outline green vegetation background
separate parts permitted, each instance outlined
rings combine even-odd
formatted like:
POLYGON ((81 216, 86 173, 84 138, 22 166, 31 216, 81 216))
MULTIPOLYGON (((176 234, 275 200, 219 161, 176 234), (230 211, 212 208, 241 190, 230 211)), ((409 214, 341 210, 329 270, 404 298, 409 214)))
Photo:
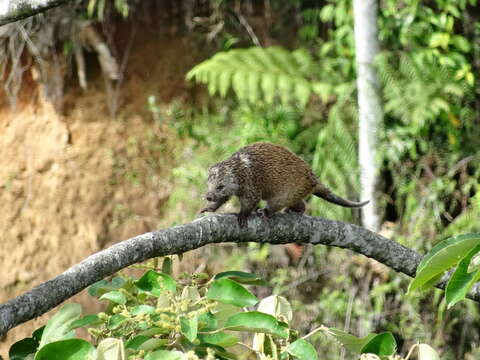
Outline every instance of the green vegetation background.
MULTIPOLYGON (((140 163, 138 173, 132 164, 118 164, 119 171, 133 184, 160 166, 155 134, 167 124, 182 142, 182 149, 175 154, 177 167, 173 169, 174 189, 163 212, 172 219, 171 225, 192 221, 201 207, 207 167, 251 142, 264 140, 286 145, 312 165, 319 179, 345 198, 358 199, 359 186, 355 57, 352 0, 270 0, 262 3, 246 2, 267 25, 268 37, 276 47, 255 47, 256 36, 232 10, 239 2, 212 0, 209 4, 206 19, 197 41, 212 49, 207 59, 192 69, 186 81, 205 84, 209 95, 193 106, 174 100, 166 109, 158 105, 153 93, 146 105, 154 121, 151 134, 146 136, 142 144, 128 143, 127 152, 144 154, 137 149, 144 146, 148 155, 140 163)), ((378 130, 380 175, 379 193, 382 221, 381 234, 423 253, 449 235, 480 231, 480 187, 480 13, 477 0, 384 0, 379 3, 378 23, 382 52, 377 61, 384 104, 384 125, 378 130)), ((322 247, 305 247, 300 254, 291 249, 252 244, 238 247, 228 245, 209 247, 202 252, 204 264, 215 263, 216 271, 234 269, 254 272, 269 282, 274 293, 288 298, 294 307, 296 328, 306 333, 321 324, 346 330, 360 337, 372 332, 392 331, 403 354, 415 342, 426 343, 443 353, 443 359, 476 359, 480 354, 480 314, 476 305, 467 300, 448 311, 439 291, 405 297, 408 279, 373 261, 344 250, 322 247)), ((311 198, 307 210, 312 215, 359 223, 358 213, 311 198)), ((342 349, 319 335, 312 339, 321 359, 339 359, 342 349)), ((105 0, 88 2, 88 16, 103 20, 105 0)), ((128 16, 127 0, 114 2, 122 16, 128 16)))
MULTIPOLYGON (((385 117, 383 127, 377 131, 380 141, 382 234, 422 253, 448 235, 480 230, 476 220, 480 212, 478 192, 480 129, 478 64, 480 24, 475 1, 392 1, 381 1, 378 21, 382 52, 376 65, 382 82, 385 117)), ((170 202, 187 210, 180 222, 189 220, 202 205, 191 199, 186 188, 204 188, 206 167, 253 141, 266 140, 286 145, 312 164, 320 179, 339 193, 350 198, 358 197, 359 175, 357 160, 357 120, 352 3, 346 0, 319 1, 313 7, 299 0, 290 6, 280 1, 274 2, 280 9, 288 8, 302 18, 302 26, 283 48, 231 50, 232 38, 242 43, 226 30, 218 54, 194 68, 189 75, 190 79, 207 84, 211 103, 208 109, 179 110, 172 123, 179 135, 188 137, 195 157, 174 170, 177 185, 170 202)), ((440 293, 404 297, 408 280, 375 263, 345 251, 321 247, 305 249, 301 258, 288 266, 279 266, 277 250, 267 246, 250 245, 247 249, 230 249, 231 257, 224 263, 226 267, 249 269, 270 280, 276 293, 288 297, 294 305, 299 326, 307 330, 319 324, 344 328, 361 337, 371 331, 391 331, 405 344, 404 351, 414 342, 425 342, 442 351, 445 359, 475 358, 479 355, 478 337, 479 314, 476 306, 468 301, 447 312, 440 293)), ((355 213, 312 198, 309 204, 310 214, 346 221, 358 221, 355 213)), ((338 359, 341 352, 318 336, 316 346, 322 359, 338 359)))

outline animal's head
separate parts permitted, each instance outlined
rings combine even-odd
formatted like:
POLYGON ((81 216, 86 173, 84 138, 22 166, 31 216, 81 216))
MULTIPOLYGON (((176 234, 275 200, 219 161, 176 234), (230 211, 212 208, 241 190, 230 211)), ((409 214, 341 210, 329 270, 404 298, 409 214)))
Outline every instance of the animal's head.
POLYGON ((238 179, 233 170, 233 168, 224 162, 220 162, 208 168, 208 188, 207 193, 205 197, 207 201, 213 202, 217 202, 233 195, 237 194, 239 187, 238 179))

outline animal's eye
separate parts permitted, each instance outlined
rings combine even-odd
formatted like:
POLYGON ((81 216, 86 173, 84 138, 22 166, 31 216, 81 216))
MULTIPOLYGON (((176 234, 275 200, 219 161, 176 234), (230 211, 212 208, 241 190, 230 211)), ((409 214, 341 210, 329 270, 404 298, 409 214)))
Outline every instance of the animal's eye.
POLYGON ((222 190, 224 187, 224 185, 218 185, 217 188, 217 190, 222 190))

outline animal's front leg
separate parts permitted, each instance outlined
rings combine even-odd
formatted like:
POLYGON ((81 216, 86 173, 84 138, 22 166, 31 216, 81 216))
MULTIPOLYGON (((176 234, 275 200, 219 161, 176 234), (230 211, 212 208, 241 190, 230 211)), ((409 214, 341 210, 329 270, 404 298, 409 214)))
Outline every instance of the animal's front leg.
POLYGON ((241 210, 240 211, 237 216, 239 225, 241 227, 245 227, 247 224, 247 219, 250 214, 254 211, 257 206, 257 205, 260 200, 260 198, 256 196, 251 196, 253 197, 240 197, 241 210))

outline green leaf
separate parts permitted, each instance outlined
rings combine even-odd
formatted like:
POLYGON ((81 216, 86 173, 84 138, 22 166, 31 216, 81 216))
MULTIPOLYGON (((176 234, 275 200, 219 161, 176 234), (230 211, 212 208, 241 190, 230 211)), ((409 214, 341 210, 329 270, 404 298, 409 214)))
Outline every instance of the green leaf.
POLYGON ((468 269, 472 259, 480 250, 480 245, 472 249, 460 262, 457 268, 449 280, 445 291, 445 295, 447 303, 447 307, 450 308, 458 302, 466 298, 466 295, 473 285, 475 283, 480 279, 480 270, 478 269, 469 273, 468 269))
POLYGON ((192 342, 196 339, 197 335, 198 327, 198 320, 196 316, 191 318, 189 318, 182 316, 181 318, 180 316, 181 333, 191 342, 192 342))
POLYGON ((233 74, 232 79, 232 87, 236 94, 240 101, 241 100, 247 99, 248 93, 247 83, 246 81, 248 73, 239 69, 233 74))
POLYGON ((448 46, 450 39, 450 34, 446 33, 433 33, 430 39, 429 46, 433 48, 440 47, 446 49, 448 48, 448 46))
POLYGON ((39 347, 40 349, 47 344, 55 341, 71 337, 74 335, 70 331, 72 323, 79 319, 81 315, 81 306, 75 303, 71 303, 63 306, 59 310, 48 322, 43 332, 39 347))
POLYGON ((299 102, 301 107, 305 107, 307 104, 311 94, 311 87, 308 81, 302 79, 295 82, 295 89, 294 87, 295 96, 298 101, 299 102))
POLYGON ((67 339, 48 343, 42 347, 40 349, 36 354, 34 360, 83 360, 94 359, 95 348, 88 342, 82 339, 67 339))
POLYGON ((285 324, 281 323, 274 317, 270 315, 256 311, 252 311, 250 312, 244 312, 231 316, 225 324, 225 329, 239 331, 258 332, 272 334, 284 338, 288 338, 289 333, 288 328, 285 324))
POLYGON ((254 103, 258 101, 260 96, 260 91, 259 86, 261 74, 257 72, 250 72, 248 75, 247 82, 247 86, 248 100, 252 103, 254 103))
POLYGON ((228 70, 223 70, 220 74, 218 78, 218 90, 221 97, 225 97, 228 91, 230 86, 231 80, 232 71, 228 70))
POLYGON ((113 290, 115 291, 111 291, 104 294, 98 299, 103 300, 107 300, 111 301, 115 303, 124 305, 125 304, 127 300, 124 294, 121 292, 117 290, 113 290))
POLYGON ((317 82, 312 84, 312 88, 315 93, 320 96, 320 99, 325 103, 327 102, 329 98, 332 94, 332 89, 330 84, 317 82))
POLYGON ((138 350, 150 351, 155 350, 168 344, 168 339, 152 338, 142 343, 138 348, 138 350))
POLYGON ((278 89, 278 94, 280 97, 282 104, 287 105, 290 100, 291 100, 292 96, 292 88, 294 84, 291 77, 285 76, 279 76, 278 79, 277 83, 278 89))
POLYGON ((111 330, 113 330, 119 327, 122 323, 126 321, 127 319, 126 317, 119 314, 115 314, 108 319, 107 328, 111 330))
POLYGON ((264 285, 267 283, 262 279, 255 274, 239 271, 225 271, 227 272, 222 272, 215 275, 214 280, 217 280, 223 278, 228 278, 242 284, 251 285, 264 285))
POLYGON ((318 359, 317 353, 314 347, 310 343, 303 339, 299 339, 294 342, 288 345, 286 349, 287 352, 296 358, 302 360, 311 360, 318 359))
POLYGON ((107 338, 102 340, 99 344, 97 348, 97 360, 126 360, 125 350, 122 339, 111 338, 107 338))
POLYGON ((212 331, 217 329, 217 326, 218 322, 214 315, 210 312, 208 312, 202 314, 198 316, 198 329, 204 332, 212 331))
POLYGON ((161 293, 165 290, 175 293, 176 291, 176 283, 171 276, 161 273, 156 272, 152 270, 149 270, 138 280, 134 283, 136 287, 142 291, 146 292, 158 297, 161 293))
POLYGON ((38 342, 40 342, 42 336, 45 329, 45 324, 37 329, 32 333, 32 338, 38 342))
POLYGON ((417 269, 417 273, 415 278, 410 284, 408 291, 410 293, 423 285, 436 276, 443 273, 450 268, 458 263, 474 248, 480 244, 480 234, 467 234, 463 235, 457 236, 444 240, 434 247, 422 260, 417 269))
POLYGON ((148 336, 142 335, 138 335, 131 339, 125 344, 125 348, 128 349, 130 349, 137 350, 139 346, 143 344, 145 342, 151 338, 148 336))
POLYGON ((228 304, 234 305, 239 307, 243 307, 255 305, 258 301, 258 298, 241 285, 234 281, 230 279, 226 278, 221 278, 223 279, 216 280, 212 282, 206 295, 207 298, 228 304))
POLYGON ((102 320, 99 319, 97 315, 93 314, 89 314, 73 322, 72 323, 69 330, 72 330, 81 327, 95 325, 102 323, 102 320))
POLYGON ((185 360, 188 358, 184 354, 178 351, 160 350, 148 354, 145 358, 145 360, 185 360))
POLYGON ((396 349, 397 345, 395 340, 393 336, 390 332, 385 332, 379 334, 374 337, 361 349, 361 353, 371 353, 375 354, 379 356, 388 356, 396 354, 396 349))
POLYGON ((218 333, 206 334, 198 334, 198 338, 202 343, 211 344, 223 347, 228 347, 233 346, 237 344, 239 340, 239 338, 233 335, 225 333, 226 332, 216 332, 218 333))
POLYGON ((101 280, 95 283, 88 288, 88 292, 90 296, 99 296, 107 292, 114 290, 116 290, 124 286, 125 282, 124 278, 118 277, 114 277, 110 282, 106 280, 101 280))
POLYGON ((130 313, 135 316, 137 315, 150 314, 154 314, 155 312, 155 307, 148 305, 137 305, 139 306, 135 306, 130 309, 130 313))
POLYGON ((471 45, 469 41, 464 37, 460 35, 454 35, 452 39, 453 44, 461 51, 467 53, 471 50, 471 45))
POLYGON ((273 104, 276 92, 277 78, 278 77, 274 74, 266 73, 262 76, 260 85, 261 87, 265 102, 268 104, 273 104))
POLYGON ((212 312, 217 323, 216 327, 223 327, 226 322, 231 316, 240 312, 239 308, 236 306, 228 304, 222 303, 218 303, 216 307, 212 312))
POLYGON ((16 342, 10 347, 9 352, 9 360, 23 360, 30 354, 34 354, 37 350, 39 343, 38 341, 32 338, 25 338, 16 342))
POLYGON ((328 334, 332 336, 346 348, 351 352, 359 354, 364 346, 370 342, 377 334, 371 333, 366 336, 362 338, 355 337, 355 336, 336 328, 328 328, 328 334))

